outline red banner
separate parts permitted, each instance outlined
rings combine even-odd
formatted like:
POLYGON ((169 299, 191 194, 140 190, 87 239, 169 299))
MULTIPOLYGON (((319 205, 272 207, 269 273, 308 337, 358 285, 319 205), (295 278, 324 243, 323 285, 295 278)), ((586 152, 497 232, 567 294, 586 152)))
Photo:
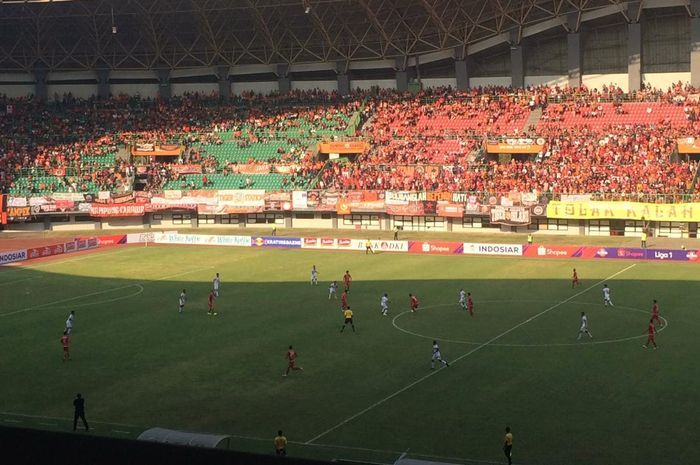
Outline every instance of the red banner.
POLYGON ((407 205, 386 205, 386 212, 390 215, 420 216, 423 216, 425 212, 423 202, 412 202, 407 205))
POLYGON ((109 235, 93 237, 81 237, 77 240, 88 241, 88 242, 92 241, 96 242, 97 245, 102 246, 123 244, 127 244, 127 236, 124 234, 120 235, 109 235))
POLYGON ((0 224, 7 224, 7 216, 6 211, 5 196, 2 194, 0 194, 0 224))
POLYGON ((463 250, 463 242, 432 241, 409 241, 409 253, 430 254, 461 254, 463 250))
POLYGON ((462 218, 464 215, 464 206, 460 204, 456 204, 448 203, 444 204, 438 203, 436 211, 437 215, 443 217, 451 217, 462 218))
POLYGON ((105 204, 92 204, 90 207, 90 216, 97 217, 122 217, 143 216, 145 213, 145 204, 128 204, 117 204, 113 205, 105 204))
MULTIPOLYGON (((553 258, 561 258, 582 257, 584 252, 584 247, 577 246, 557 245, 528 245, 524 247, 523 256, 530 257, 553 258)), ((591 259, 594 254, 592 252, 590 256, 591 259)))

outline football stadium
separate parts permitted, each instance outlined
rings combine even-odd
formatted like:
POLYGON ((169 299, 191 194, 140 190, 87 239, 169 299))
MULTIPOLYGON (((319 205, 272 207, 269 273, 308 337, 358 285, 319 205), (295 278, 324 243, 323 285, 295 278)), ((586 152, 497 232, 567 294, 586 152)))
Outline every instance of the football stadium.
POLYGON ((8 463, 219 464, 535 465, 694 464, 693 421, 700 413, 697 400, 700 269, 700 50, 700 0, 0 0, 0 445, 8 463))

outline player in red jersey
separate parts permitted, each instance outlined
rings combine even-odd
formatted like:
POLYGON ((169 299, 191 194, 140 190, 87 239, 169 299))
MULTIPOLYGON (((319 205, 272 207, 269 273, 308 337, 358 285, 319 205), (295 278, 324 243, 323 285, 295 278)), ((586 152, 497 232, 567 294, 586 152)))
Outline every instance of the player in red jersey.
POLYGON ((572 284, 572 289, 581 284, 579 280, 577 272, 575 268, 573 269, 572 284))
POLYGON ((341 295, 341 311, 345 309, 347 306, 347 291, 343 291, 343 292, 341 295))
POLYGON ((659 316, 659 309, 658 305, 657 300, 653 300, 652 312, 651 321, 653 322, 657 322, 660 326, 664 326, 659 316))
POLYGON ((290 370, 299 370, 303 371, 303 367, 297 367, 296 362, 297 354, 292 345, 290 345, 288 350, 286 354, 286 357, 288 361, 288 366, 286 371, 284 375, 282 375, 286 377, 289 373, 290 370))
POLYGON ((654 349, 657 349, 657 345, 655 341, 655 334, 656 332, 654 324, 653 319, 650 319, 649 325, 648 328, 648 338, 646 343, 641 347, 646 348, 647 348, 650 343, 653 344, 654 349))
POLYGON ((216 295, 215 297, 215 293, 213 290, 209 293, 208 300, 208 315, 213 316, 211 315, 215 316, 219 314, 215 312, 214 311, 214 306, 216 295))
POLYGON ((417 311, 419 306, 419 302, 416 296, 414 295, 409 293, 409 300, 410 310, 411 312, 415 312, 417 311))
POLYGON ((346 270, 346 272, 343 278, 345 288, 345 292, 349 292, 350 288, 350 285, 352 281, 352 278, 348 270, 346 270))
POLYGON ((469 291, 467 294, 467 309, 471 317, 474 313, 474 306, 471 294, 469 291))
POLYGON ((60 342, 63 348, 63 360, 64 362, 68 360, 70 360, 70 338, 68 334, 68 330, 64 331, 63 335, 60 339, 60 342))

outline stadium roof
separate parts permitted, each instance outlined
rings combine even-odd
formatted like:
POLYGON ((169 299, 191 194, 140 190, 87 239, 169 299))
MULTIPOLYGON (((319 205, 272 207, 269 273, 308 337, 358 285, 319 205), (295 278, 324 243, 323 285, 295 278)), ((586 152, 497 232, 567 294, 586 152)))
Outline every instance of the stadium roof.
MULTIPOLYGON (((608 14, 627 12, 627 3, 619 0, 0 0, 0 69, 29 70, 36 66, 48 69, 92 69, 103 67, 118 69, 184 68, 206 66, 232 66, 244 64, 284 64, 368 60, 402 58, 444 50, 464 51, 468 45, 506 34, 517 42, 525 28, 540 24, 552 27, 576 28, 583 15, 604 11, 608 14)), ((645 3, 666 3, 687 6, 688 0, 644 0, 645 3)))

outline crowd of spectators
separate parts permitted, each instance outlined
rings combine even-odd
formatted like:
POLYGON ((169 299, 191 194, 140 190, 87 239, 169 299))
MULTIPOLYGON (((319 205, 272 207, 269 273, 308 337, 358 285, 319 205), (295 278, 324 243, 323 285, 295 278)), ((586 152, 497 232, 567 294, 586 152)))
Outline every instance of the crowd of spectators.
MULTIPOLYGON (((335 93, 319 91, 294 91, 287 95, 263 95, 247 94, 222 103, 216 97, 196 94, 173 98, 170 102, 121 96, 107 100, 77 99, 67 95, 43 103, 30 98, 11 99, 0 96, 0 188, 4 191, 23 187, 27 193, 94 189, 119 190, 132 188, 136 163, 148 174, 148 188, 156 189, 175 177, 166 163, 150 158, 134 163, 129 161, 129 148, 137 144, 150 144, 157 146, 172 144, 184 146, 183 156, 172 161, 202 165, 202 171, 206 173, 232 169, 199 150, 202 144, 220 144, 227 140, 237 140, 243 145, 285 137, 293 130, 295 138, 314 139, 321 130, 344 133, 349 117, 360 106, 362 95, 344 99, 335 93), (56 176, 56 182, 34 186, 34 179, 56 176), (125 157, 115 162, 115 155, 121 150, 125 157)), ((276 163, 299 163, 300 151, 281 152, 276 163)), ((310 167, 302 166, 301 171, 307 171, 310 167)))
POLYGON ((322 174, 322 188, 340 189, 386 189, 460 191, 503 193, 512 191, 557 194, 589 193, 601 199, 653 199, 659 194, 679 199, 690 191, 698 164, 676 154, 677 139, 700 131, 698 93, 690 86, 678 84, 664 92, 647 87, 638 92, 624 96, 620 88, 613 85, 591 90, 586 88, 536 87, 515 91, 504 88, 491 88, 462 93, 439 90, 409 99, 387 98, 379 102, 373 117, 363 130, 371 145, 370 151, 349 162, 335 164, 322 174), (485 141, 498 136, 521 137, 529 135, 541 142, 543 147, 540 153, 502 158, 484 153, 483 146, 485 141), (612 114, 623 114, 633 108, 634 117, 624 124, 615 124, 615 118, 606 124, 606 109, 612 114), (543 111, 539 124, 527 125, 525 115, 538 108, 543 111), (561 115, 567 112, 580 117, 575 124, 569 124, 561 115))
POLYGON ((0 179, 3 189, 26 186, 29 192, 63 190, 85 191, 92 188, 121 192, 134 188, 134 176, 146 174, 146 189, 158 190, 172 180, 191 188, 175 165, 190 164, 199 166, 202 187, 211 186, 211 174, 284 172, 283 189, 304 188, 318 178, 317 188, 342 190, 363 189, 432 190, 495 192, 519 191, 552 194, 591 193, 607 198, 659 194, 682 195, 690 191, 697 166, 676 154, 676 139, 700 132, 700 109, 696 89, 679 83, 664 91, 647 87, 629 95, 613 84, 597 89, 540 86, 523 89, 492 87, 459 92, 448 88, 431 89, 414 95, 389 91, 359 92, 347 99, 325 91, 294 91, 287 95, 244 94, 224 103, 211 96, 186 95, 167 102, 121 96, 105 101, 75 99, 69 96, 45 104, 28 99, 0 99, 0 179), (311 144, 322 134, 345 134, 351 114, 363 109, 361 135, 371 146, 367 152, 340 162, 323 163, 316 155, 311 144), (207 153, 204 145, 234 142, 239 149, 281 141, 276 156, 263 160, 251 158, 245 162, 224 160, 207 153), (541 140, 541 153, 506 158, 486 154, 483 142, 497 137, 529 137, 541 140), (170 164, 147 156, 135 163, 116 155, 136 143, 184 145, 184 153, 170 164), (57 181, 46 183, 45 176, 54 176, 57 181))

